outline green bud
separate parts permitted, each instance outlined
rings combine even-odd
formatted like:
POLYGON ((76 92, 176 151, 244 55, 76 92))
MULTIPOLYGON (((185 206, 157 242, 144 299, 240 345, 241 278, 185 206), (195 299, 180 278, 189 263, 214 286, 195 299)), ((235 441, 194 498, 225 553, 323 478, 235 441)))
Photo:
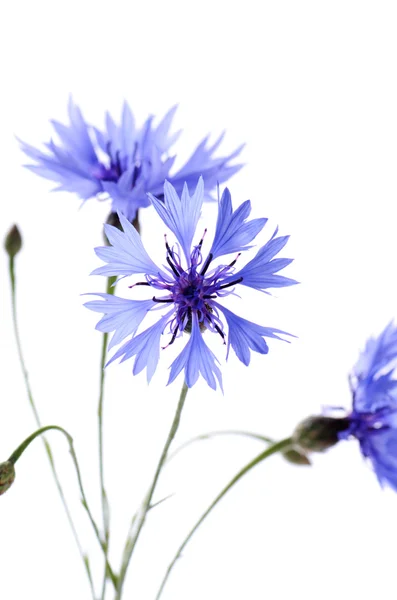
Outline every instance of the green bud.
POLYGON ((6 236, 4 244, 5 249, 10 258, 14 258, 18 253, 21 249, 22 245, 22 238, 17 225, 13 225, 6 236))
POLYGON ((7 461, 0 464, 0 495, 4 494, 7 491, 14 481, 15 477, 15 471, 13 463, 9 461, 7 461))
POLYGON ((302 466, 310 466, 311 462, 305 453, 301 449, 297 448, 290 448, 282 452, 284 459, 291 463, 295 465, 302 466))
POLYGON ((312 416, 307 418, 298 425, 295 430, 292 437, 294 443, 298 448, 304 452, 321 452, 335 445, 339 440, 339 433, 345 430, 349 427, 349 418, 336 418, 321 416, 312 416))

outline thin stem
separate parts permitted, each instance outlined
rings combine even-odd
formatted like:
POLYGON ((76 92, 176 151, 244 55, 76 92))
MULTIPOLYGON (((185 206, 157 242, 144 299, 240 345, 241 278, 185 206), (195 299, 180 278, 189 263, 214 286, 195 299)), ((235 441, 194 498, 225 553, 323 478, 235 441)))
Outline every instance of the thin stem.
MULTIPOLYGON (((18 355, 21 368, 29 402, 38 428, 42 428, 41 420, 35 403, 23 354, 19 330, 16 305, 16 283, 14 257, 11 256, 9 260, 9 272, 11 287, 12 320, 18 355)), ((43 438, 43 443, 50 465, 53 477, 61 499, 62 504, 80 555, 83 561, 84 565, 89 581, 91 590, 94 600, 95 598, 90 570, 87 556, 84 552, 78 536, 76 528, 67 503, 56 469, 51 448, 46 438, 43 438)))
POLYGON ((241 430, 225 430, 223 431, 215 431, 200 435, 196 436, 184 443, 168 456, 168 461, 172 460, 177 454, 187 447, 196 442, 212 438, 213 437, 227 435, 238 435, 262 441, 269 444, 274 443, 273 439, 262 435, 241 430))
POLYGON ((292 438, 287 438, 272 445, 258 455, 239 471, 217 496, 193 527, 179 548, 175 556, 169 565, 155 600, 159 600, 169 576, 175 564, 181 555, 185 547, 203 522, 213 509, 219 502, 236 483, 255 466, 270 456, 287 448, 292 444, 292 438))
POLYGON ((182 388, 176 411, 169 433, 159 460, 155 474, 151 485, 142 505, 140 514, 133 519, 136 524, 134 535, 128 538, 123 556, 123 560, 119 576, 118 583, 117 592, 115 600, 121 600, 122 590, 125 578, 131 557, 146 519, 146 516, 151 507, 151 501, 162 469, 166 462, 168 451, 179 427, 181 415, 188 391, 188 387, 185 381, 182 388))
MULTIPOLYGON (((23 441, 11 455, 8 460, 13 464, 15 464, 25 450, 35 438, 50 430, 57 430, 64 434, 67 439, 71 456, 75 467, 82 503, 87 513, 102 549, 104 549, 104 543, 100 535, 99 530, 89 508, 82 481, 81 473, 76 453, 74 447, 73 438, 66 430, 59 426, 51 425, 40 428, 23 441)), ((107 564, 107 569, 108 569, 112 580, 116 586, 117 579, 108 563, 107 564)), ((93 594, 94 600, 96 596, 93 594)))
MULTIPOLYGON (((103 546, 106 564, 108 562, 108 557, 110 533, 110 521, 109 504, 105 486, 104 475, 104 457, 103 434, 103 409, 104 397, 105 375, 105 365, 108 341, 108 333, 104 333, 103 337, 100 364, 100 388, 97 414, 98 418, 98 440, 99 462, 99 469, 101 493, 101 499, 103 526, 103 546)), ((107 287, 106 292, 109 294, 114 294, 116 277, 109 277, 107 280, 107 287)), ((107 571, 105 568, 101 594, 101 600, 104 600, 106 591, 107 571)))

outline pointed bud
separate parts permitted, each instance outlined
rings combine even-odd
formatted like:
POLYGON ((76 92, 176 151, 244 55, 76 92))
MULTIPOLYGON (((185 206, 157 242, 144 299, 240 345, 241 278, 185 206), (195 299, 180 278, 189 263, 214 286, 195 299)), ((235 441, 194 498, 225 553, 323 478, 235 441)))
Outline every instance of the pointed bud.
POLYGON ((17 225, 13 225, 6 236, 4 244, 5 249, 8 254, 10 258, 14 258, 18 253, 21 249, 22 245, 22 238, 17 225))
POLYGON ((297 448, 292 448, 285 450, 282 454, 285 460, 295 465, 302 466, 310 466, 311 462, 307 456, 301 449, 297 448))
POLYGON ((339 433, 349 428, 350 422, 348 418, 336 418, 321 416, 312 416, 307 418, 298 425, 295 430, 292 437, 294 443, 304 452, 321 452, 335 445, 339 440, 339 433))
POLYGON ((15 471, 13 463, 9 461, 0 464, 0 495, 4 494, 7 491, 14 481, 15 477, 15 471))

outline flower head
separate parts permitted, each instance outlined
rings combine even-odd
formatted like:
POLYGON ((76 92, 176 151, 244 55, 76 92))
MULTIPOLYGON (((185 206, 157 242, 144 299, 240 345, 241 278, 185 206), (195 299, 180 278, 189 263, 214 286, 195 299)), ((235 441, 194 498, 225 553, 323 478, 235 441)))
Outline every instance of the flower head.
POLYGON ((397 326, 391 322, 377 338, 369 339, 354 368, 350 379, 353 398, 353 409, 349 417, 350 425, 348 429, 340 434, 341 439, 353 435, 359 440, 361 450, 364 456, 370 460, 381 485, 387 484, 397 491, 397 381, 395 377, 397 362, 397 326))
POLYGON ((97 275, 124 277, 139 274, 146 278, 130 287, 143 286, 151 288, 149 300, 125 299, 106 294, 95 294, 101 298, 86 304, 89 309, 105 314, 96 327, 102 332, 114 332, 109 348, 119 343, 129 336, 133 336, 120 347, 109 362, 119 358, 125 360, 135 356, 133 373, 137 374, 146 367, 148 380, 152 377, 159 359, 160 339, 163 333, 169 334, 169 341, 165 348, 183 336, 189 339, 171 366, 169 384, 183 369, 188 387, 194 386, 200 372, 211 388, 216 389, 216 380, 222 385, 217 359, 204 341, 204 331, 214 333, 227 347, 227 355, 231 346, 240 360, 247 366, 250 361, 250 349, 262 354, 269 352, 264 336, 279 339, 280 330, 261 326, 237 315, 220 302, 233 293, 237 285, 250 287, 258 290, 293 285, 296 281, 278 274, 292 259, 274 258, 289 240, 287 236, 277 237, 277 231, 249 262, 238 271, 235 266, 239 255, 250 248, 249 244, 263 228, 267 218, 248 220, 251 208, 248 200, 233 212, 230 193, 226 188, 219 203, 218 217, 212 245, 205 254, 203 249, 205 232, 193 246, 205 192, 201 177, 192 196, 185 185, 180 198, 170 182, 164 183, 164 201, 150 195, 150 200, 164 223, 175 236, 177 243, 172 246, 165 235, 165 266, 159 268, 148 255, 137 232, 127 219, 120 215, 123 232, 108 224, 104 227, 111 246, 96 248, 96 253, 106 264, 92 272, 97 275), (156 308, 163 311, 155 324, 140 333, 136 333, 146 314, 156 308), (219 264, 218 258, 233 253, 239 253, 231 262, 219 264))
POLYGON ((70 122, 67 126, 52 120, 59 143, 49 140, 44 152, 21 141, 22 149, 36 164, 26 166, 38 174, 59 184, 56 190, 66 190, 77 194, 83 201, 104 193, 112 199, 112 212, 121 212, 131 223, 136 216, 137 210, 150 204, 147 194, 161 195, 163 183, 166 177, 180 194, 185 181, 191 189, 201 173, 206 179, 205 196, 210 199, 210 193, 217 183, 225 182, 241 168, 242 164, 230 165, 231 161, 241 152, 242 146, 227 156, 217 158, 213 156, 222 141, 223 135, 212 145, 208 145, 208 137, 201 142, 185 165, 173 175, 169 175, 176 157, 169 156, 168 151, 181 133, 168 134, 176 108, 172 108, 157 126, 153 125, 153 117, 149 117, 141 128, 136 127, 133 115, 128 105, 124 103, 120 125, 107 113, 105 131, 100 130, 87 124, 78 106, 70 98, 68 110, 70 122))

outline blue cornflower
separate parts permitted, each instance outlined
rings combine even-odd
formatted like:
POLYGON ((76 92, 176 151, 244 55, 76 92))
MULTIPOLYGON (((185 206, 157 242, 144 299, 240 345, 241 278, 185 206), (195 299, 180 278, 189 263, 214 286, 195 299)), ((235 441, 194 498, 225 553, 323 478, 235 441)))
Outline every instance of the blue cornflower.
POLYGON ((161 195, 164 179, 168 179, 180 194, 185 181, 189 189, 193 188, 200 174, 205 178, 205 199, 211 199, 210 193, 218 183, 223 183, 241 168, 241 164, 233 165, 229 164, 242 150, 243 145, 227 156, 217 158, 213 156, 221 143, 223 135, 212 145, 208 145, 208 136, 201 142, 185 165, 172 176, 170 172, 176 157, 167 155, 169 150, 181 133, 168 134, 177 106, 173 107, 157 126, 153 126, 153 116, 149 117, 141 128, 136 128, 131 108, 124 102, 121 121, 119 125, 106 112, 106 129, 102 131, 87 124, 78 106, 70 99, 68 109, 70 122, 67 126, 52 120, 53 127, 59 139, 58 145, 51 139, 44 152, 21 141, 21 149, 38 164, 25 166, 38 174, 59 184, 56 190, 66 190, 77 194, 83 201, 104 193, 112 199, 112 213, 121 212, 131 223, 136 217, 138 209, 150 205, 147 194, 161 195))
POLYGON ((397 382, 396 378, 397 354, 397 327, 391 322, 377 338, 369 339, 354 368, 350 379, 353 398, 353 410, 348 417, 349 427, 338 435, 342 439, 352 435, 357 438, 363 455, 370 460, 381 485, 387 484, 397 491, 397 382))
POLYGON ((125 299, 106 294, 95 294, 101 298, 86 304, 89 309, 105 314, 96 326, 101 332, 114 332, 109 348, 132 336, 114 355, 108 364, 118 358, 125 360, 135 356, 133 373, 137 374, 146 367, 149 382, 159 361, 160 339, 163 333, 170 335, 168 346, 185 333, 190 333, 187 343, 172 364, 168 383, 172 382, 183 369, 188 387, 194 386, 200 372, 211 388, 216 389, 216 378, 222 388, 221 373, 215 356, 205 343, 203 335, 205 331, 216 334, 227 346, 227 355, 231 346, 240 360, 247 366, 250 361, 250 349, 262 354, 269 352, 265 337, 280 339, 278 335, 286 332, 256 324, 235 314, 220 303, 223 298, 233 293, 238 284, 262 291, 294 284, 295 280, 276 274, 290 263, 291 259, 275 257, 287 242, 288 236, 277 237, 277 229, 270 239, 245 266, 236 272, 235 264, 241 253, 252 247, 248 245, 264 227, 267 219, 263 218, 247 221, 251 208, 250 201, 245 202, 233 212, 230 192, 225 188, 219 203, 214 239, 208 253, 203 252, 204 235, 192 249, 205 192, 201 177, 191 197, 186 184, 180 198, 173 186, 167 180, 164 185, 164 202, 150 194, 150 201, 164 223, 176 237, 177 243, 170 245, 165 235, 165 266, 160 268, 150 259, 143 246, 140 236, 126 218, 119 214, 123 232, 109 224, 104 227, 111 246, 96 248, 96 254, 107 264, 92 272, 96 275, 124 277, 142 273, 146 279, 132 285, 151 287, 150 299, 144 300, 125 299), (147 313, 154 309, 165 311, 151 327, 136 335, 137 330, 147 313), (238 252, 236 258, 227 264, 217 264, 220 257, 238 252))

